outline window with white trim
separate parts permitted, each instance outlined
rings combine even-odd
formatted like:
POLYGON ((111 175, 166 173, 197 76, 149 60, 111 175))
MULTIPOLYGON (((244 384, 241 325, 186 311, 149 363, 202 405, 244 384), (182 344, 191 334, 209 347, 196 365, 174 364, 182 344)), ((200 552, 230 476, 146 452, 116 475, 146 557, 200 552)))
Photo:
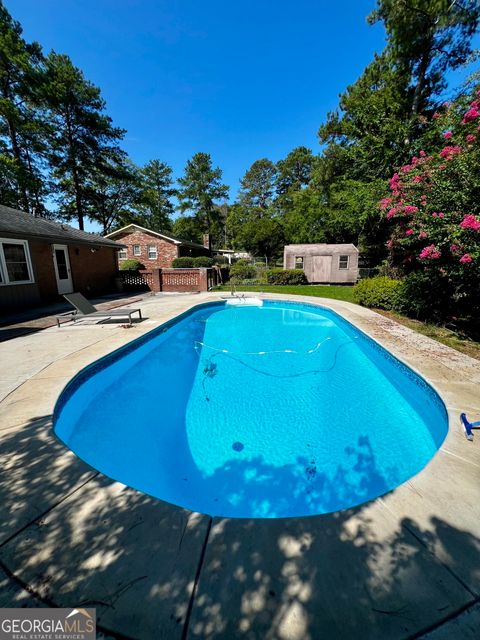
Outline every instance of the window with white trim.
POLYGON ((139 245, 133 245, 133 255, 136 256, 141 256, 141 246, 139 245))
POLYGON ((339 258, 339 262, 338 266, 339 270, 344 270, 348 269, 349 265, 349 256, 347 255, 340 255, 339 258))
POLYGON ((23 240, 0 238, 0 285, 23 284, 33 283, 34 281, 28 242, 23 240))
POLYGON ((152 245, 148 246, 148 258, 152 260, 156 260, 157 258, 157 248, 155 245, 152 245))
POLYGON ((118 253, 118 257, 120 261, 121 260, 127 259, 128 255, 126 247, 125 249, 120 249, 118 253))

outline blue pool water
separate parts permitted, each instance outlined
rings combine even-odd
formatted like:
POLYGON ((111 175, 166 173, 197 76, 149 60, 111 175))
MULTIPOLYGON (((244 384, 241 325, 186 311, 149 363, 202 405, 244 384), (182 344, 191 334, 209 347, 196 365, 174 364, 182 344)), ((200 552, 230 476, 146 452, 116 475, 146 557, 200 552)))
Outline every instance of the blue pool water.
POLYGON ((81 372, 67 387, 58 401, 55 413, 55 432, 78 456, 108 476, 144 492, 189 509, 222 516, 267 518, 318 514, 354 506, 393 489, 423 468, 437 451, 447 432, 447 417, 443 403, 427 383, 335 313, 313 305, 269 301, 260 306, 236 306, 219 303, 204 304, 81 372))

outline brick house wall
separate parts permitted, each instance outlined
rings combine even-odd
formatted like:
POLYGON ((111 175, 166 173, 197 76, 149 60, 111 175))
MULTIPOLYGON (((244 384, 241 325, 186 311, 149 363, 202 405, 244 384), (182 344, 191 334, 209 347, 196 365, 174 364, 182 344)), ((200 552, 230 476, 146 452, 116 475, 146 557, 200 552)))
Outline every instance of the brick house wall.
POLYGON ((126 259, 135 259, 144 265, 145 269, 164 268, 171 268, 173 260, 178 257, 189 256, 187 257, 209 256, 211 251, 206 247, 198 246, 194 246, 187 244, 175 244, 173 241, 162 238, 153 233, 151 234, 140 229, 122 231, 114 234, 112 239, 127 246, 125 258, 119 258, 119 264, 126 259), (155 247, 157 251, 157 259, 149 258, 149 247, 155 247), (140 246, 140 255, 134 255, 134 246, 140 246))
POLYGON ((114 291, 114 279, 117 273, 117 252, 114 248, 104 247, 96 247, 94 252, 91 251, 91 247, 84 245, 69 245, 69 253, 74 290, 82 292, 87 296, 94 294, 99 294, 114 291))
MULTIPOLYGON (((13 310, 52 301, 59 299, 52 249, 52 243, 44 241, 29 240, 28 244, 33 272, 34 284, 5 285, 0 288, 0 309, 13 310)), ((67 244, 70 262, 73 287, 73 291, 79 291, 88 297, 114 291, 114 279, 117 273, 117 252, 114 248, 104 247, 96 247, 80 244, 67 244)))
MULTIPOLYGON (((116 255, 116 250, 106 247, 95 247, 93 252, 91 247, 87 245, 69 245, 68 250, 74 291, 78 291, 87 295, 104 293, 114 290, 114 278, 117 272, 116 255)), ((48 300, 59 298, 51 244, 30 241, 30 249, 35 278, 42 300, 48 300)))
MULTIPOLYGON (((178 257, 178 246, 172 242, 161 238, 157 236, 146 233, 139 230, 115 235, 115 240, 121 244, 127 245, 127 259, 135 259, 142 263, 146 269, 161 268, 170 268, 173 260, 178 257), (148 256, 149 247, 156 247, 157 251, 157 259, 151 259, 148 256), (134 245, 140 246, 140 255, 134 255, 134 245)), ((123 261, 119 259, 120 264, 123 261)))

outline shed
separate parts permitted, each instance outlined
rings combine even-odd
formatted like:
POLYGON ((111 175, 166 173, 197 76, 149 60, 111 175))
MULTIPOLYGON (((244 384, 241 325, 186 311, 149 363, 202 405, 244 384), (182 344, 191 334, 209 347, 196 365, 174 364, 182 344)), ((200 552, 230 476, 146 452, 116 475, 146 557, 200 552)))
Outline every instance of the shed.
POLYGON ((15 310, 23 307, 32 306, 57 299, 62 294, 74 291, 80 291, 87 295, 101 294, 114 289, 114 279, 117 272, 117 259, 116 254, 122 245, 98 235, 79 230, 68 225, 37 217, 24 212, 0 205, 0 310, 15 310))
POLYGON ((352 244, 293 244, 284 246, 284 269, 303 269, 309 283, 354 284, 358 278, 358 262, 359 250, 352 244))
POLYGON ((136 259, 148 269, 157 268, 170 268, 174 259, 178 257, 187 257, 210 256, 210 238, 208 234, 204 234, 204 245, 191 241, 180 239, 168 233, 160 233, 133 223, 106 235, 105 238, 119 241, 125 246, 118 254, 119 263, 127 259, 136 259))

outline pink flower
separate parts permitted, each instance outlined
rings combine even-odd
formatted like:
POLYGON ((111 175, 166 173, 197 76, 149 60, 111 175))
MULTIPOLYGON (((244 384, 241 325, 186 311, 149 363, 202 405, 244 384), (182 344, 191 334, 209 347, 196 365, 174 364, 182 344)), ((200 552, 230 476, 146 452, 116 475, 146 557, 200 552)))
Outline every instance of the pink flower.
POLYGON ((438 213, 438 217, 443 218, 444 218, 445 214, 441 212, 442 213, 438 213))
POLYGON ((460 248, 458 245, 452 244, 450 247, 450 249, 451 253, 455 255, 459 253, 460 252, 460 248))
POLYGON ((434 245, 433 244, 424 248, 419 255, 420 260, 433 260, 438 259, 441 257, 441 253, 439 249, 434 245))
POLYGON ((413 180, 414 183, 418 183, 422 182, 423 178, 421 175, 418 175, 414 177, 413 180))
POLYGON ((413 235, 414 232, 413 229, 407 229, 405 233, 405 235, 407 235, 408 236, 413 235))
POLYGON ((466 253, 460 258, 459 262, 464 264, 467 263, 471 263, 473 260, 470 254, 466 253))
POLYGON ((477 219, 474 215, 470 214, 466 215, 465 215, 461 223, 460 222, 460 227, 463 229, 470 229, 476 231, 480 231, 480 220, 477 219))
POLYGON ((426 238, 427 236, 427 235, 425 231, 421 231, 418 236, 418 240, 419 239, 421 240, 426 238))
POLYGON ((476 136, 473 134, 469 134, 466 136, 466 140, 469 142, 474 142, 476 140, 476 136))
POLYGON ((421 150, 419 153, 420 157, 426 157, 427 154, 426 153, 424 150, 421 150))
POLYGON ((391 249, 392 248, 394 244, 393 240, 389 239, 386 243, 387 248, 391 249))
POLYGON ((446 169, 447 165, 443 164, 442 164, 438 166, 440 167, 439 168, 442 170, 446 169))
POLYGON ((403 173, 407 173, 411 171, 412 167, 411 165, 405 165, 401 167, 401 172, 403 173))
POLYGON ((448 131, 444 133, 443 136, 445 139, 449 139, 453 137, 453 133, 450 131, 448 131))
POLYGON ((400 176, 396 172, 389 181, 389 186, 392 191, 398 191, 401 185, 400 178, 400 176))
POLYGON ((406 205, 404 208, 404 212, 407 214, 412 214, 418 212, 418 207, 410 205, 406 205))
POLYGON ((443 149, 440 153, 440 157, 445 159, 450 160, 457 155, 462 152, 462 147, 457 145, 455 146, 448 146, 443 149))
POLYGON ((392 199, 390 198, 384 198, 380 201, 379 206, 381 210, 383 210, 387 208, 391 205, 392 201, 392 199))
POLYGON ((432 117, 434 119, 439 119, 441 116, 441 114, 437 112, 435 112, 432 117))
POLYGON ((477 107, 471 107, 464 115, 462 122, 464 124, 465 124, 474 120, 480 117, 480 112, 479 112, 477 107))
POLYGON ((438 213, 437 212, 433 212, 432 215, 433 217, 437 217, 438 215, 438 213))
POLYGON ((387 212, 386 217, 387 219, 391 219, 397 212, 398 211, 394 208, 392 208, 387 212))

